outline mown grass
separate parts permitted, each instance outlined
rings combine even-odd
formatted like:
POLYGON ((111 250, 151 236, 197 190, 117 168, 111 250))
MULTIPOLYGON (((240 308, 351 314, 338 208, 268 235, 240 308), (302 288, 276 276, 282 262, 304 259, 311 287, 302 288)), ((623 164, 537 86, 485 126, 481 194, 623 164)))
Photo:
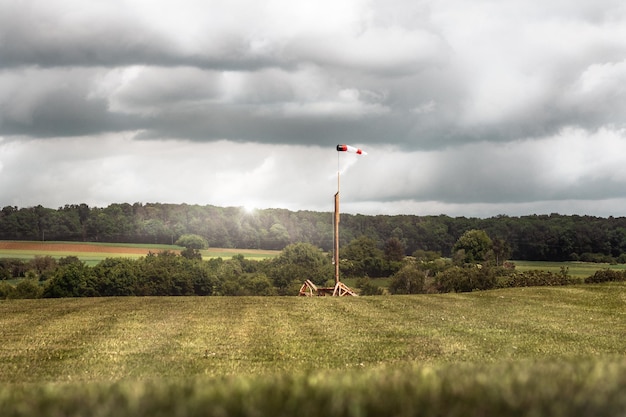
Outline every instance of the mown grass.
POLYGON ((278 416, 431 416, 623 416, 626 409, 626 399, 620 387, 626 383, 626 362, 622 360, 582 361, 533 361, 490 365, 478 364, 464 364, 429 367, 411 365, 400 368, 379 367, 361 371, 350 370, 342 373, 323 371, 289 374, 270 374, 262 378, 246 376, 219 378, 210 380, 195 378, 172 381, 166 384, 160 381, 101 383, 86 385, 72 384, 22 387, 11 391, 0 388, 0 412, 6 417, 45 415, 50 416, 81 416, 86 415, 127 417, 148 416, 278 416), (6 406, 17 401, 23 401, 20 407, 6 406))
POLYGON ((10 300, 0 302, 0 416, 50 415, 154 416, 237 415, 367 416, 378 415, 625 415, 626 401, 622 391, 626 377, 626 284, 606 284, 581 286, 510 289, 462 294, 344 298, 250 297, 127 298, 10 300))

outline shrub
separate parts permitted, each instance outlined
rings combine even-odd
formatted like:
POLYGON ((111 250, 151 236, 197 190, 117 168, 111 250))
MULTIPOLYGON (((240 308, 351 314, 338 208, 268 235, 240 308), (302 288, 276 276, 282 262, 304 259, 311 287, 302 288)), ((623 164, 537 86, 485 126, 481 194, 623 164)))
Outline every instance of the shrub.
POLYGON ((393 275, 389 288, 389 292, 392 294, 416 294, 425 292, 425 276, 424 272, 417 268, 414 264, 411 263, 406 265, 399 271, 393 275))
POLYGON ((43 297, 50 298, 76 297, 87 296, 93 296, 97 295, 96 291, 93 287, 93 278, 91 269, 82 262, 72 262, 57 268, 52 277, 46 281, 43 292, 43 297))
POLYGON ((437 251, 428 251, 420 249, 417 249, 412 255, 416 260, 425 262, 437 260, 441 258, 441 252, 437 251))
POLYGON ((14 286, 8 283, 9 282, 0 282, 0 299, 4 299, 11 298, 11 296, 15 290, 14 286))
POLYGON ((542 286, 560 286, 573 284, 577 282, 569 275, 567 268, 562 268, 562 270, 558 273, 547 271, 535 270, 520 272, 516 272, 510 275, 509 278, 503 286, 508 287, 519 287, 542 286))
POLYGON ((591 276, 585 279, 585 283, 594 283, 611 282, 615 282, 626 281, 626 272, 622 271, 618 271, 609 269, 606 269, 597 271, 591 276))
POLYGON ((184 247, 188 249, 195 249, 199 250, 208 248, 208 244, 207 240, 203 237, 198 235, 192 234, 184 234, 176 241, 176 245, 184 247))
POLYGON ((202 255, 198 249, 196 249, 188 247, 180 252, 180 255, 185 258, 190 259, 202 260, 202 255))
POLYGON ((362 278, 358 279, 356 283, 356 288, 360 289, 359 294, 363 296, 382 295, 384 290, 378 286, 374 284, 370 278, 366 277, 367 278, 362 278))
POLYGON ((0 259, 0 280, 5 279, 24 277, 25 274, 29 267, 28 263, 20 259, 10 258, 0 259))
POLYGON ((106 258, 93 268, 96 284, 96 288, 99 295, 104 296, 117 296, 138 295, 137 290, 137 281, 139 273, 138 261, 126 258, 106 258))
POLYGON ((39 280, 44 281, 50 278, 53 274, 57 267, 58 263, 55 259, 48 255, 44 256, 36 256, 29 262, 31 270, 37 273, 39 280))
POLYGON ((277 257, 272 259, 269 263, 267 274, 278 291, 278 295, 290 295, 297 294, 298 289, 304 280, 309 279, 317 285, 322 285, 328 278, 333 276, 333 267, 328 257, 318 248, 313 245, 306 243, 295 243, 287 246, 277 257))
POLYGON ((504 269, 493 267, 482 267, 478 265, 469 265, 464 267, 454 266, 438 274, 435 278, 435 286, 439 292, 445 293, 450 292, 470 292, 476 290, 486 290, 495 288, 498 280, 497 274, 504 269))
POLYGON ((241 279, 244 290, 245 288, 246 295, 261 296, 267 296, 276 295, 277 292, 275 288, 273 287, 272 282, 265 274, 261 273, 245 273, 241 279))
POLYGON ((19 282, 15 287, 13 292, 6 298, 21 299, 34 299, 41 298, 43 293, 43 288, 39 285, 38 280, 34 279, 26 279, 19 282))

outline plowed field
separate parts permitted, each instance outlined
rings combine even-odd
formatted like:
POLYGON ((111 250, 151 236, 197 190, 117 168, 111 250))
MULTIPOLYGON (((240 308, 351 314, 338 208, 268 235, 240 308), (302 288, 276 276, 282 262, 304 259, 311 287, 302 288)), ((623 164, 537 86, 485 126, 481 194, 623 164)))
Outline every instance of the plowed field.
POLYGON ((31 242, 9 241, 0 241, 0 250, 31 251, 52 252, 80 252, 117 253, 115 254, 123 253, 144 255, 151 251, 156 252, 160 250, 156 249, 137 247, 101 245, 84 243, 52 242, 31 242))
MULTIPOLYGON (((103 243, 61 242, 52 241, 48 242, 26 241, 0 241, 0 258, 12 258, 31 259, 35 256, 51 256, 55 258, 70 256, 75 256, 92 266, 109 257, 123 257, 138 258, 146 255, 150 252, 157 253, 168 250, 179 254, 181 247, 172 245, 147 244, 103 243)), ((273 257, 279 254, 279 251, 252 249, 210 248, 200 251, 204 259, 221 257, 226 259, 240 254, 249 259, 259 260, 273 257)))

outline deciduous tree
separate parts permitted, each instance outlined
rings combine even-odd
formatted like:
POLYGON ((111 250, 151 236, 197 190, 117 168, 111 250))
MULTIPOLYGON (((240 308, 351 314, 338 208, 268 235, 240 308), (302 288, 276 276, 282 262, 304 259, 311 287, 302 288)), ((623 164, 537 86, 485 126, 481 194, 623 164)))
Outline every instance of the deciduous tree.
POLYGON ((453 247, 453 253, 463 250, 464 252, 463 262, 468 263, 479 263, 487 260, 487 256, 493 245, 492 241, 484 230, 479 230, 473 229, 464 233, 457 241, 453 247))
POLYGON ((194 249, 199 250, 208 248, 208 244, 207 240, 203 237, 199 235, 193 234, 185 234, 181 236, 176 240, 176 245, 184 247, 188 249, 194 249))

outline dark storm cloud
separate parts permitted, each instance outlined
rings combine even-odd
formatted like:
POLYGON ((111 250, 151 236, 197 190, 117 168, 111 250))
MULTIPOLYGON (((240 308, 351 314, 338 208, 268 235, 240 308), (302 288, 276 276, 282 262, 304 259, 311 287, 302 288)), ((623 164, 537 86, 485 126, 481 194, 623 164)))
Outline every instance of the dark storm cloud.
MULTIPOLYGON (((212 180, 199 202, 236 204, 239 199, 271 206, 312 207, 333 187, 334 153, 328 162, 326 152, 341 142, 371 148, 370 155, 351 166, 347 176, 347 207, 372 211, 441 210, 481 212, 566 206, 563 201, 601 200, 616 208, 625 196, 626 172, 620 157, 626 150, 626 7, 621 0, 601 0, 596 2, 547 0, 540 5, 524 1, 473 1, 337 0, 259 2, 244 0, 122 1, 51 0, 47 2, 0 0, 0 174, 0 194, 17 202, 32 186, 27 172, 19 169, 36 148, 70 147, 75 150, 68 162, 61 151, 39 159, 49 178, 76 176, 68 167, 99 158, 102 166, 90 181, 100 185, 85 192, 86 182, 74 186, 98 201, 138 195, 162 199, 185 200, 174 180, 159 178, 167 192, 151 187, 142 175, 163 176, 162 165, 186 174, 190 163, 198 175, 184 178, 190 185, 203 176, 212 180), (275 188, 289 176, 288 197, 275 188), (231 150, 253 153, 251 158, 231 158, 231 150), (312 181, 318 169, 324 175, 312 181), (307 164, 298 158, 305 151, 307 164)), ((46 192, 38 188, 32 193, 43 196, 46 192)))
POLYGON ((122 2, 113 1, 97 4, 77 1, 74 8, 63 8, 63 2, 5 1, 0 6, 0 67, 11 68, 25 66, 50 67, 86 67, 90 66, 111 67, 134 65, 176 66, 189 65, 206 68, 235 69, 257 68, 275 64, 271 56, 254 56, 250 51, 248 42, 234 31, 217 34, 203 41, 199 48, 187 51, 182 43, 170 34, 150 26, 150 16, 143 16, 122 2))
POLYGON ((21 135, 39 137, 73 136, 141 128, 142 122, 138 118, 109 111, 108 99, 92 95, 90 91, 94 71, 82 69, 61 69, 49 71, 32 69, 22 69, 0 74, 0 129, 2 136, 21 135))
MULTIPOLYGON (((232 28, 210 33, 202 30, 191 45, 169 33, 151 26, 148 18, 139 18, 137 12, 103 6, 102 14, 79 7, 75 10, 55 7, 49 3, 42 8, 31 2, 12 2, 3 4, 0 16, 0 65, 26 75, 16 81, 40 100, 31 104, 22 120, 16 120, 7 109, 2 125, 4 135, 57 136, 83 134, 105 132, 107 124, 113 132, 121 127, 146 129, 145 138, 173 137, 203 140, 227 139, 273 143, 305 143, 312 140, 325 144, 350 138, 356 133, 366 142, 376 142, 383 136, 396 136, 399 141, 407 141, 406 135, 385 135, 390 130, 412 131, 410 113, 386 106, 390 99, 386 82, 420 71, 440 61, 441 38, 425 30, 370 31, 361 36, 333 39, 322 33, 307 33, 256 39, 249 33, 232 28), (130 82, 102 89, 99 78, 104 70, 119 71, 138 66, 143 68, 130 82), (73 67, 98 68, 74 91, 73 67), (230 97, 229 73, 239 74, 234 94, 230 97), (53 102, 61 103, 63 108, 49 109, 53 102), (410 46, 418 56, 404 52, 410 46), (28 86, 36 78, 35 87, 28 86)), ((13 95, 24 95, 19 91, 8 94, 0 90, 6 108, 14 107, 13 95)))

